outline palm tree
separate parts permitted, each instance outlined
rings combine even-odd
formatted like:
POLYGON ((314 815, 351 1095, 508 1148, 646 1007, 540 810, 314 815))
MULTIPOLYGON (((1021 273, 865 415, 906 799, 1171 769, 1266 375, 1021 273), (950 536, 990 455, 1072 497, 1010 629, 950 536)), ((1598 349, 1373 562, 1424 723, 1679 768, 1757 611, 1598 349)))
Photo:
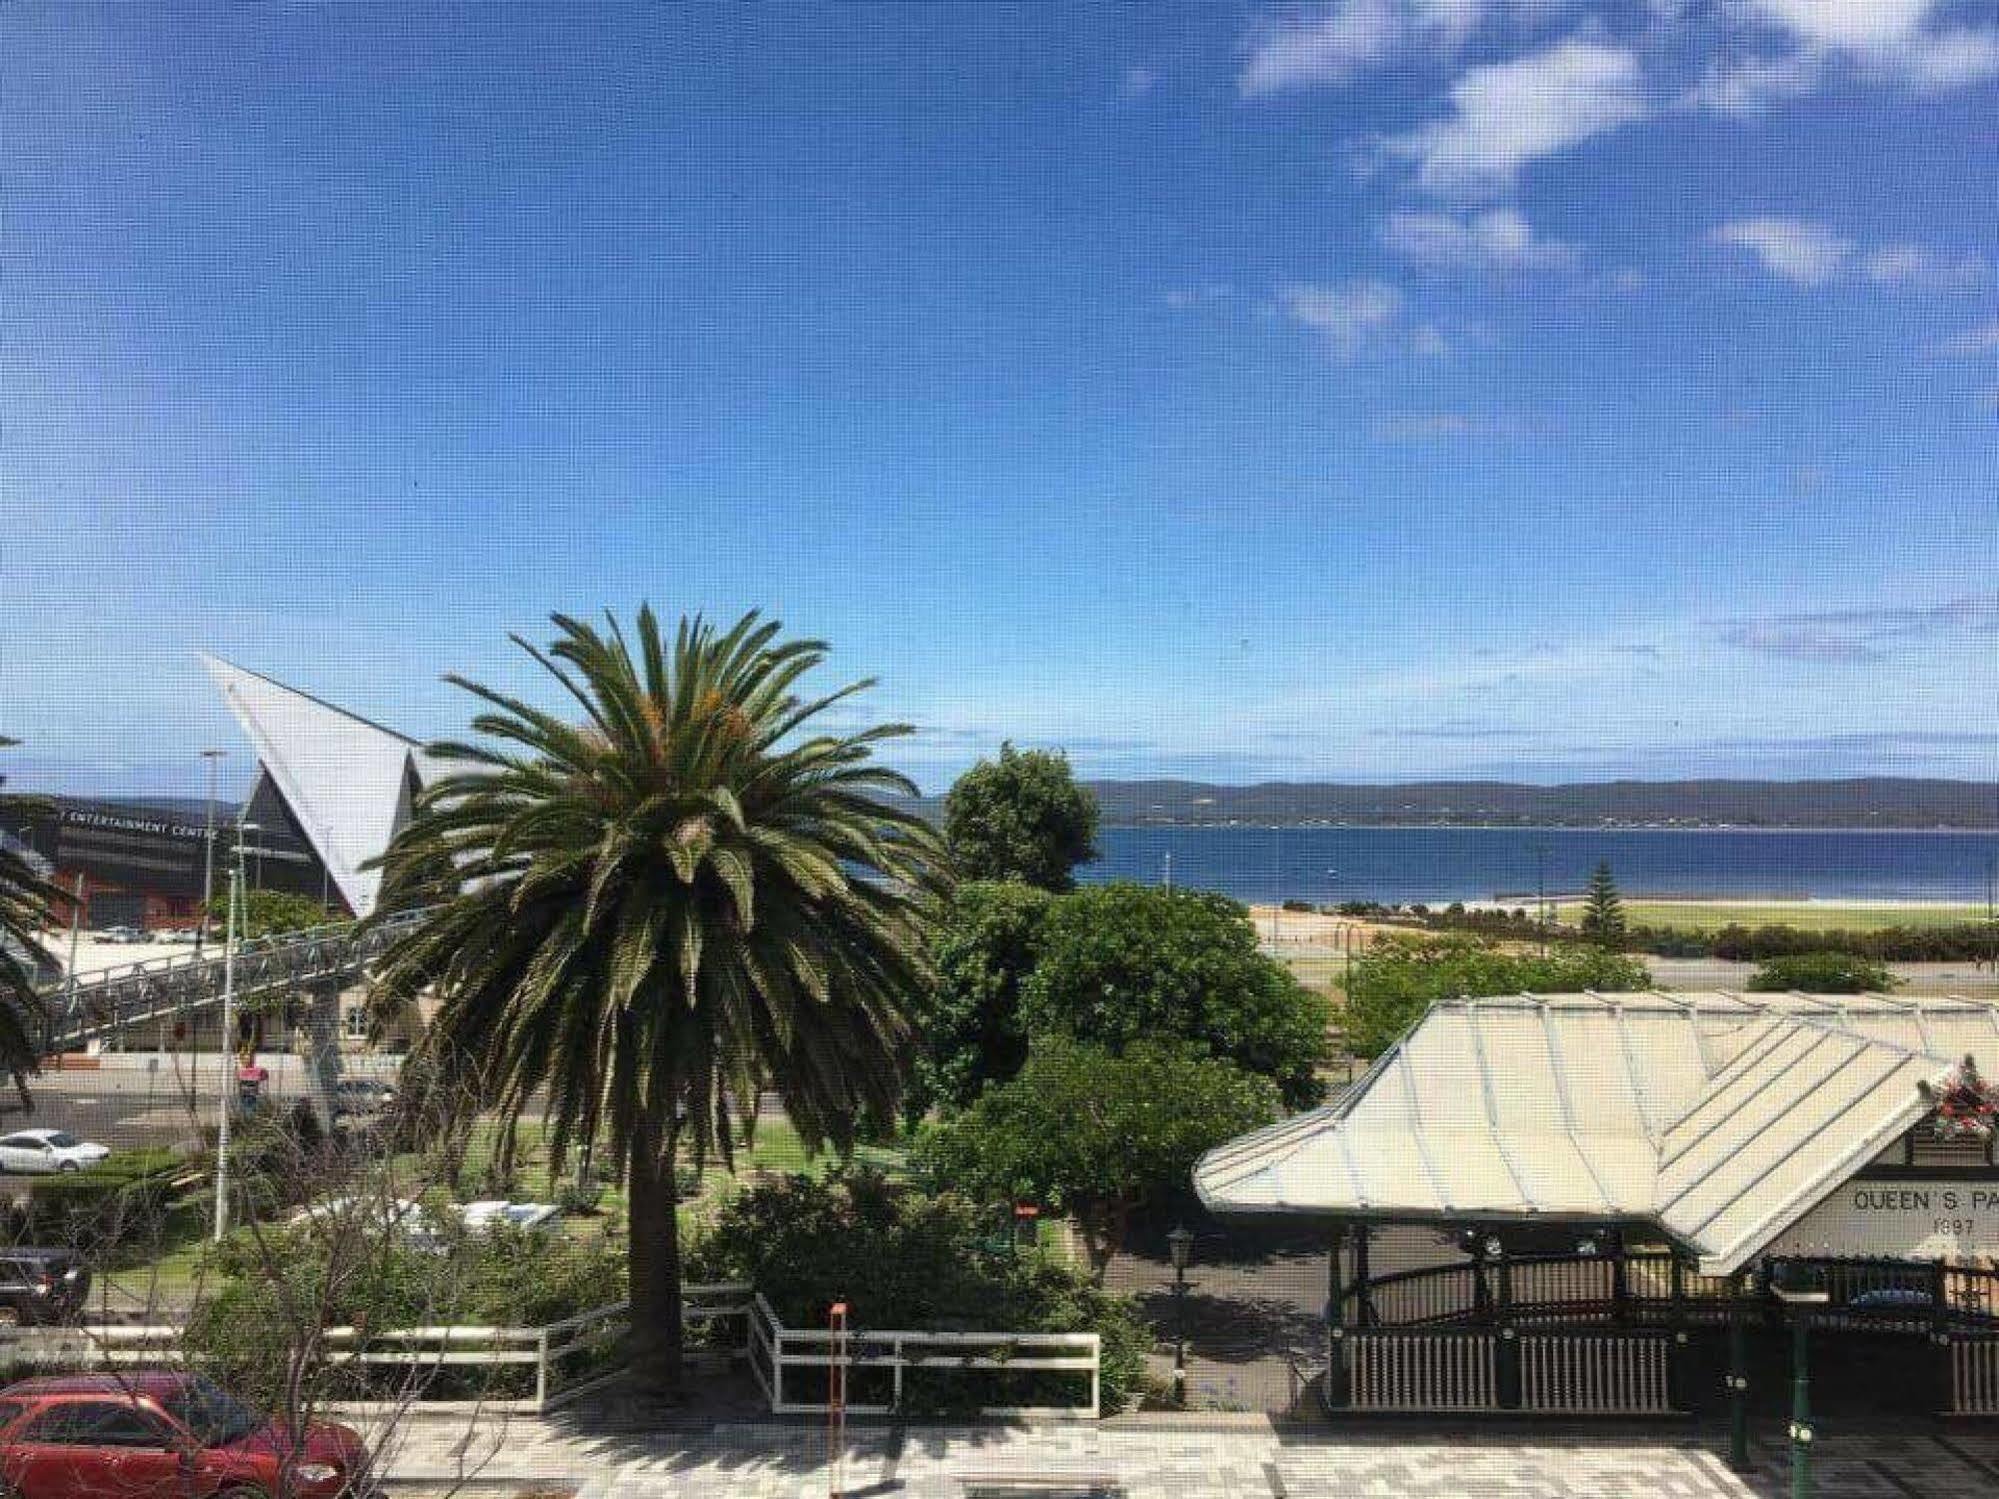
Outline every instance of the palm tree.
POLYGON ((750 613, 728 630, 684 618, 669 651, 649 606, 637 615, 636 656, 614 618, 605 632, 559 614, 547 652, 513 637, 566 691, 583 713, 577 724, 460 677, 446 678, 489 705, 472 724, 484 743, 441 743, 431 753, 462 768, 428 790, 384 859, 386 877, 439 900, 433 916, 384 956, 390 994, 434 984, 440 1007, 421 1047, 433 1075, 476 1079, 502 1120, 503 1148, 533 1097, 542 1093, 554 1172, 572 1145, 600 1149, 627 1181, 634 1354, 641 1369, 670 1391, 680 1382, 682 1337, 675 1163, 732 1157, 736 1118, 769 1086, 807 1142, 849 1149, 864 1125, 893 1118, 910 1049, 910 1018, 924 986, 927 914, 945 882, 940 841, 911 808, 881 800, 915 788, 873 760, 874 745, 909 731, 899 724, 833 734, 810 726, 869 681, 809 700, 793 691, 827 653, 820 641, 778 641, 779 626, 750 613))
MULTIPOLYGON (((25 1109, 33 1107, 27 1079, 40 1071, 40 1052, 33 1034, 43 1010, 31 965, 41 950, 41 932, 48 922, 51 900, 60 893, 13 844, 0 840, 0 1068, 12 1077, 25 1109)), ((0 810, 19 812, 35 810, 39 804, 27 798, 0 795, 0 810)), ((0 735, 0 749, 18 743, 0 735)))

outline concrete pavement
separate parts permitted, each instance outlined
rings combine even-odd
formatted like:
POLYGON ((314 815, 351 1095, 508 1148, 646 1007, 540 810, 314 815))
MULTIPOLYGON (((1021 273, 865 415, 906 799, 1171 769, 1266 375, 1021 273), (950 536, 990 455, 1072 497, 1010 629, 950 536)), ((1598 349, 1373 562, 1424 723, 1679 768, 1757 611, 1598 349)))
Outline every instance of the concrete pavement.
MULTIPOLYGON (((845 1495, 964 1499, 980 1480, 1066 1476, 1079 1496, 1101 1483, 1130 1499, 1529 1499, 1776 1499, 1788 1490, 1788 1459, 1778 1432, 1754 1446, 1755 1471, 1741 1476, 1728 1470, 1719 1435, 1672 1424, 1637 1427, 1493 1427, 1470 1423, 1283 1429, 1261 1418, 1141 1416, 1090 1424, 854 1426, 842 1451, 841 1486, 845 1495)), ((726 1495, 749 1499, 822 1499, 829 1491, 828 1444, 824 1423, 744 1419, 699 1426, 581 1418, 486 1420, 424 1416, 407 1421, 385 1471, 397 1489, 471 1481, 483 1490, 575 1487, 580 1499, 674 1499, 726 1495)), ((1999 1491, 1999 1429, 1971 1428, 1828 1433, 1814 1452, 1820 1499, 1971 1499, 1999 1491)))

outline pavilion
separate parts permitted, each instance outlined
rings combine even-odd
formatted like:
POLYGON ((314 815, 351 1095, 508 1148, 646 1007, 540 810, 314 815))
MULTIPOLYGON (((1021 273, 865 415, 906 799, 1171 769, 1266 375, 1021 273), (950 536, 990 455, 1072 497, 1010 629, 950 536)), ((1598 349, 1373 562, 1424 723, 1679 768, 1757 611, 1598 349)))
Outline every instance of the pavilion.
POLYGON ((1977 1069, 1999 1074, 1999 1005, 1970 999, 1658 992, 1463 999, 1438 1003, 1337 1102, 1218 1147, 1196 1165, 1197 1194, 1218 1216, 1324 1224, 1331 1252, 1326 1403, 1334 1409, 1656 1414, 1689 1409, 1690 1341, 1727 1329, 1732 1349, 1725 1385, 1740 1431, 1747 1388, 1742 1349, 1744 1327, 1816 1327, 1910 1338, 1930 1375, 1934 1410, 1999 1416, 1999 1173, 1992 1141, 1999 1096, 1977 1069), (1383 1225, 1427 1225, 1455 1245, 1438 1264, 1377 1275, 1370 1264, 1371 1239, 1383 1225))

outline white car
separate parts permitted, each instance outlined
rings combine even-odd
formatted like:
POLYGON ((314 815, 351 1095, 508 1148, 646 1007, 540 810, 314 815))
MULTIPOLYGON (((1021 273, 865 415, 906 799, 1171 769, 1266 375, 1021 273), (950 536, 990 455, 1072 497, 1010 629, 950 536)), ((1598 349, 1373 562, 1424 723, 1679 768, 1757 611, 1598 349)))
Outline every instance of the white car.
POLYGON ((498 1200, 480 1200, 461 1205, 458 1210, 468 1230, 481 1231, 502 1223, 521 1229, 550 1229, 561 1216, 561 1209, 552 1204, 498 1200))
POLYGON ((102 1161, 112 1153, 107 1146, 84 1141, 62 1130, 35 1129, 13 1133, 0 1138, 0 1171, 19 1173, 48 1173, 77 1171, 102 1161))

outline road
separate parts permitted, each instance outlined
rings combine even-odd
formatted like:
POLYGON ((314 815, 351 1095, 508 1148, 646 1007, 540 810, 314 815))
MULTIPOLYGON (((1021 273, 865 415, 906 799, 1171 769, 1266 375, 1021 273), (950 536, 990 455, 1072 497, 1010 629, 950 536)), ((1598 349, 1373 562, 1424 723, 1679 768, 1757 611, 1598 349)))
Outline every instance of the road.
MULTIPOLYGON (((116 1150, 153 1146, 191 1145, 198 1141, 202 1125, 212 1125, 218 1117, 219 1058, 211 1054, 192 1058, 162 1058, 157 1068, 122 1066, 90 1071, 52 1071, 30 1081, 35 1108, 25 1114, 12 1087, 0 1089, 0 1134, 27 1128, 61 1129, 116 1150)), ((295 1057, 260 1056, 272 1074, 264 1096, 278 1103, 288 1103, 308 1093, 303 1067, 295 1057)), ((21 1196, 36 1178, 0 1172, 0 1195, 21 1196)))

